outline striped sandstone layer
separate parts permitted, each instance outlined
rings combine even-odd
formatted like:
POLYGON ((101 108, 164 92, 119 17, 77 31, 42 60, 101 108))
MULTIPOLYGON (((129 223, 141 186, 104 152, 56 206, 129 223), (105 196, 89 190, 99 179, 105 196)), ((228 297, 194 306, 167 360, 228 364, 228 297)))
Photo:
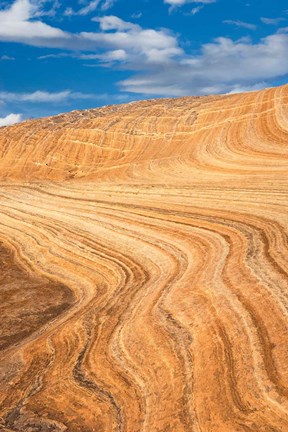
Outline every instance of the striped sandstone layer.
POLYGON ((0 430, 4 432, 259 432, 288 432, 288 268, 287 263, 288 241, 288 85, 258 92, 225 96, 155 100, 68 114, 27 122, 0 130, 0 248, 1 336, 0 340, 1 396, 0 430))

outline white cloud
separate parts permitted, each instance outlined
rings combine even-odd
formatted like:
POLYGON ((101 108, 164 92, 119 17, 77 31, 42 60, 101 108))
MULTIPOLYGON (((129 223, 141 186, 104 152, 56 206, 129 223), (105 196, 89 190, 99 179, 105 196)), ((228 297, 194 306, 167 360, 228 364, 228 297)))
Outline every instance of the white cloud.
POLYGON ((100 31, 96 33, 88 32, 82 32, 78 37, 78 42, 81 38, 81 46, 89 48, 90 53, 85 54, 81 53, 70 54, 65 52, 54 54, 49 54, 38 57, 41 61, 51 58, 64 58, 68 56, 75 58, 89 60, 99 60, 103 63, 112 61, 125 62, 130 70, 142 68, 146 65, 164 63, 175 57, 183 56, 183 50, 179 47, 178 42, 176 37, 165 30, 144 29, 140 26, 131 22, 127 22, 115 16, 105 16, 92 19, 99 23, 100 31))
POLYGON ((96 17, 91 20, 94 21, 99 22, 100 26, 100 29, 104 31, 113 30, 121 31, 130 30, 137 30, 135 31, 142 29, 136 24, 134 24, 130 22, 127 22, 115 16, 106 16, 102 17, 96 17))
POLYGON ((20 114, 16 114, 12 113, 4 117, 0 118, 0 127, 12 125, 16 123, 18 123, 22 121, 22 115, 20 114))
POLYGON ((59 39, 61 40, 69 38, 69 35, 60 29, 52 27, 38 20, 34 19, 38 11, 38 7, 33 3, 28 0, 16 0, 10 8, 0 11, 0 40, 3 41, 19 42, 37 46, 59 46, 59 39))
MULTIPOLYGON (((283 28, 270 36, 264 38, 257 43, 253 43, 248 39, 233 40, 228 38, 220 37, 211 42, 203 45, 198 55, 189 55, 180 47, 177 37, 167 30, 146 29, 137 24, 125 21, 113 15, 93 18, 99 25, 99 30, 95 32, 68 33, 47 25, 35 18, 35 14, 42 11, 28 0, 16 0, 10 9, 0 12, 0 40, 9 40, 31 45, 61 48, 70 52, 51 53, 41 57, 42 59, 54 57, 73 57, 107 67, 115 64, 120 66, 125 70, 134 73, 130 78, 119 83, 121 89, 131 93, 165 96, 176 96, 236 91, 254 86, 288 74, 288 38, 287 29, 283 28)), ((64 102, 72 99, 94 97, 66 90, 58 93, 39 92, 20 94, 0 92, 0 100, 4 101, 41 102, 64 102)), ((174 4, 194 3, 196 1, 168 0, 174 4)), ((199 7, 213 1, 198 2, 199 7)), ((252 29, 253 24, 243 23, 252 29)), ((244 22, 236 21, 238 25, 244 22)))
POLYGON ((56 92, 37 91, 30 93, 22 93, 4 92, 0 92, 0 99, 3 103, 16 102, 44 103, 62 103, 66 102, 70 100, 81 99, 90 99, 96 96, 92 94, 87 94, 79 92, 73 92, 69 90, 64 90, 66 91, 56 92))
POLYGON ((213 42, 202 46, 201 54, 194 56, 183 56, 180 61, 172 61, 163 68, 155 68, 121 82, 120 86, 124 91, 152 95, 170 95, 179 96, 192 94, 197 95, 212 93, 224 93, 239 89, 253 86, 257 83, 288 74, 288 34, 277 33, 262 39, 259 43, 254 44, 247 40, 234 41, 227 38, 218 38, 213 42))
POLYGON ((240 27, 245 28, 251 30, 256 30, 257 28, 258 27, 254 24, 253 24, 238 20, 224 20, 223 23, 226 24, 233 25, 237 27, 240 27))
POLYGON ((96 33, 84 32, 80 33, 82 40, 87 38, 87 41, 94 42, 96 47, 107 50, 111 55, 111 52, 117 53, 121 52, 121 59, 125 59, 129 64, 132 69, 150 63, 162 63, 168 61, 173 57, 182 55, 183 51, 179 46, 176 37, 165 30, 144 29, 138 25, 133 23, 124 21, 117 17, 113 16, 105 16, 93 19, 99 23, 101 32, 96 33))
POLYGON ((125 61, 127 60, 127 54, 124 50, 120 49, 119 50, 109 51, 108 51, 103 54, 82 54, 77 57, 83 60, 100 60, 106 63, 107 62, 112 63, 110 62, 125 61))
POLYGON ((163 62, 174 56, 182 54, 182 50, 179 48, 177 38, 166 30, 144 29, 138 25, 123 20, 114 16, 106 16, 93 19, 99 23, 100 31, 96 32, 83 32, 76 34, 65 32, 60 29, 49 26, 42 22, 34 18, 36 13, 40 13, 38 8, 28 0, 16 0, 9 10, 0 11, 0 41, 7 41, 25 43, 29 45, 65 49, 73 51, 87 51, 99 53, 99 58, 103 58, 108 50, 110 57, 112 52, 125 51, 125 56, 121 54, 121 59, 125 59, 132 63, 140 65, 143 63, 163 62))

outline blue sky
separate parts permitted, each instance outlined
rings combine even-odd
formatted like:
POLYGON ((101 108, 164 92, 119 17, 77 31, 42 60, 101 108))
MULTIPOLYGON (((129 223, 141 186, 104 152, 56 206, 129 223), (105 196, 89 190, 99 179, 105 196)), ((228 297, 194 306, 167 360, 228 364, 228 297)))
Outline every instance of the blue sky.
POLYGON ((32 117, 41 117, 78 109, 83 109, 141 99, 247 91, 288 83, 288 0, 130 0, 9 0, 0 2, 0 126, 32 117))

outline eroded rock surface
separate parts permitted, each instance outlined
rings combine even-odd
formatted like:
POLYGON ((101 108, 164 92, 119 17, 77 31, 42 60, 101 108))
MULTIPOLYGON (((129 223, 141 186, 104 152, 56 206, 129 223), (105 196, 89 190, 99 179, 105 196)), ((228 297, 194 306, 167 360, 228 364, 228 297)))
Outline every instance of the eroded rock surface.
POLYGON ((251 93, 214 97, 155 100, 62 115, 0 129, 0 196, 1 390, 0 431, 63 432, 281 432, 288 431, 288 270, 287 263, 288 241, 288 86, 251 93))

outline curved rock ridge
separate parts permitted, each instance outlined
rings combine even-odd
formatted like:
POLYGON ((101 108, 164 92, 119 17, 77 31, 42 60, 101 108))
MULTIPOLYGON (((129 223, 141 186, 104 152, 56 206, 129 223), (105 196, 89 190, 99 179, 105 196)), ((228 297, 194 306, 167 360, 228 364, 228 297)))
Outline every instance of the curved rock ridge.
POLYGON ((153 100, 60 115, 0 129, 0 285, 1 301, 0 374, 0 431, 8 432, 288 432, 288 214, 288 85, 252 93, 196 98, 153 100))
POLYGON ((259 92, 224 96, 190 97, 176 99, 152 100, 71 113, 43 119, 29 121, 10 127, 0 128, 0 180, 10 179, 23 181, 46 180, 62 180, 77 179, 115 181, 115 180, 159 183, 163 181, 170 182, 194 183, 203 179, 214 179, 215 175, 231 177, 247 175, 273 176, 286 171, 287 117, 288 85, 259 92))

